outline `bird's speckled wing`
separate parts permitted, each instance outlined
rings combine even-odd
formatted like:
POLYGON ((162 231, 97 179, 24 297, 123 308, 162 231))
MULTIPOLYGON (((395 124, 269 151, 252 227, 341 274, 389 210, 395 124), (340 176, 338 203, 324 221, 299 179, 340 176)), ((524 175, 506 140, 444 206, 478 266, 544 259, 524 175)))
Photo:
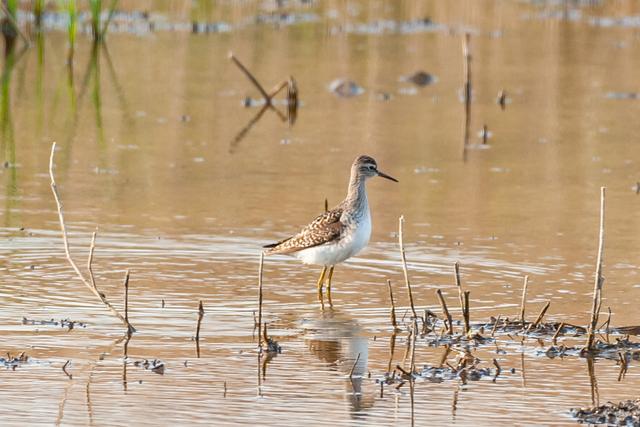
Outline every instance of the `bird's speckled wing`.
POLYGON ((340 220, 343 210, 342 208, 336 208, 320 215, 298 233, 294 236, 276 243, 264 246, 267 249, 266 254, 288 254, 334 241, 340 237, 343 226, 340 220))

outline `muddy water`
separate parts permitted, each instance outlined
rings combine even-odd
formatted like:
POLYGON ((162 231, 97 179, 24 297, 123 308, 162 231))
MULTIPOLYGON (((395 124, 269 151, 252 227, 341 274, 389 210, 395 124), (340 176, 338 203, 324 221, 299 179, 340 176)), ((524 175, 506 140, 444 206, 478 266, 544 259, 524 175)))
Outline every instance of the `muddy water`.
MULTIPOLYGON (((414 391, 378 386, 389 366, 402 365, 408 334, 399 333, 391 362, 386 278, 393 280, 401 318, 407 310, 397 244, 397 217, 406 216, 405 240, 415 299, 420 309, 438 310, 435 289, 443 289, 451 307, 457 307, 451 264, 460 261, 464 286, 471 291, 471 321, 517 315, 523 275, 530 275, 528 317, 532 317, 550 299, 549 320, 587 324, 595 261, 600 185, 608 188, 605 305, 612 308, 614 325, 640 324, 634 302, 640 297, 640 198, 633 188, 639 180, 640 129, 637 73, 640 43, 634 19, 640 12, 633 1, 591 6, 484 1, 455 4, 443 0, 424 5, 420 2, 329 3, 290 7, 288 18, 274 19, 268 4, 189 11, 159 3, 157 14, 170 23, 213 22, 228 24, 228 32, 204 35, 179 30, 135 33, 114 30, 105 49, 92 53, 89 41, 81 37, 72 70, 66 66, 65 34, 52 30, 6 70, 9 79, 3 94, 0 214, 0 349, 13 355, 24 351, 31 359, 14 370, 0 368, 0 419, 3 424, 256 424, 407 425, 412 417, 422 425, 568 424, 568 408, 635 397, 640 380, 634 361, 620 383, 615 361, 596 360, 597 395, 593 395, 586 361, 577 357, 551 360, 537 354, 540 342, 500 339, 506 355, 491 344, 473 352, 487 364, 496 357, 504 371, 496 381, 417 381, 414 391), (344 196, 350 162, 361 152, 374 156, 383 170, 401 181, 372 180, 368 186, 374 225, 370 248, 335 271, 332 310, 318 308, 314 287, 317 271, 284 257, 267 258, 264 277, 264 316, 283 353, 259 362, 253 325, 260 245, 288 236, 322 210, 325 197, 334 205, 344 196), (131 270, 129 316, 138 331, 128 343, 126 360, 121 328, 74 276, 65 259, 46 169, 52 140, 59 142, 55 168, 75 256, 84 265, 92 230, 99 228, 94 268, 100 289, 121 308, 123 272, 131 270), (259 94, 225 57, 231 49, 269 89, 291 74, 299 81, 301 105, 297 122, 291 128, 269 109, 238 143, 233 140, 260 110, 241 106, 244 99, 259 94), (472 31, 474 93, 470 148, 463 162, 461 31, 472 31), (366 91, 347 100, 330 93, 327 86, 336 78, 351 78, 366 91), (73 328, 22 324, 22 318, 42 320, 67 318, 88 324, 73 328), (400 79, 421 69, 438 77, 435 84, 421 88, 400 79), (198 359, 194 340, 198 300, 206 306, 198 359), (165 362, 163 376, 133 363, 145 359, 165 362), (484 123, 492 134, 485 147, 476 147, 484 123), (503 112, 494 99, 505 88, 509 101, 503 112)), ((416 366, 438 365, 443 351, 417 340, 416 366)))

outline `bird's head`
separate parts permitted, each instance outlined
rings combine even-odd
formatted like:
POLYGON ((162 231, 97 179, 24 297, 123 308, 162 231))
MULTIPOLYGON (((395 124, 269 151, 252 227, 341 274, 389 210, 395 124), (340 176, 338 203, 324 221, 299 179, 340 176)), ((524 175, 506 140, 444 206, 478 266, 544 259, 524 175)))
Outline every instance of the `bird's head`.
POLYGON ((361 155, 355 159, 352 168, 356 170, 360 176, 367 178, 378 176, 397 182, 398 180, 378 170, 378 167, 376 162, 371 156, 361 155))

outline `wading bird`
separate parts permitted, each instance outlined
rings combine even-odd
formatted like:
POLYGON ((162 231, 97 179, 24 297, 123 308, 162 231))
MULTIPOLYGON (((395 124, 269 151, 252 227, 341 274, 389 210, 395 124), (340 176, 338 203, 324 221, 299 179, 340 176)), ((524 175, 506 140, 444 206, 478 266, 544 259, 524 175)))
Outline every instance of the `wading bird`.
POLYGON ((264 246, 266 255, 275 254, 289 254, 295 256, 306 264, 322 265, 323 268, 317 283, 318 297, 322 304, 323 300, 322 288, 326 277, 327 281, 327 295, 331 304, 331 281, 335 265, 340 263, 355 255, 367 246, 370 238, 372 226, 370 213, 365 184, 368 178, 379 176, 397 182, 396 179, 378 170, 376 161, 369 156, 361 155, 355 159, 351 167, 351 174, 346 198, 334 208, 321 214, 294 236, 275 243, 264 246))

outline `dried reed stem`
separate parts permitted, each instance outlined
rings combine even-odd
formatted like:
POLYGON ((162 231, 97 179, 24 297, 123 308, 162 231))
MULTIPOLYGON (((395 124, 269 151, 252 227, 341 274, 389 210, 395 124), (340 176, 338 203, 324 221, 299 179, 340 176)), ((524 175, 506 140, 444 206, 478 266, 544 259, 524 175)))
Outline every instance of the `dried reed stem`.
POLYGON ((442 309, 447 321, 447 331, 449 335, 453 335, 453 330, 452 317, 448 310, 446 303, 446 302, 440 289, 439 288, 436 292, 438 298, 442 309))
POLYGON ((417 318, 417 314, 415 309, 414 304, 410 282, 409 278, 405 252, 403 241, 403 234, 404 216, 400 216, 399 221, 399 243, 401 255, 404 277, 412 312, 414 318, 417 318))
POLYGON ((601 186, 600 220, 598 249, 595 280, 593 295, 593 300, 591 314, 591 320, 588 327, 587 346, 587 350, 592 350, 594 343, 594 335, 597 324, 601 302, 604 279, 602 271, 605 231, 604 225, 605 217, 605 200, 606 188, 601 186))
POLYGON ((410 367, 412 375, 415 371, 415 350, 417 335, 418 331, 417 318, 413 318, 413 331, 411 347, 410 367))
POLYGON ((270 96, 258 81, 248 69, 234 56, 232 52, 229 52, 228 56, 230 60, 234 62, 235 64, 255 86, 261 94, 265 100, 266 104, 271 104, 271 100, 270 96))
POLYGON ((494 337, 495 332, 498 325, 501 319, 501 315, 498 315, 498 318, 496 319, 492 328, 490 336, 493 337, 494 337))
POLYGON ((464 291, 464 313, 463 311, 464 319, 464 324, 465 334, 468 334, 470 331, 470 308, 469 303, 470 291, 464 291))
POLYGON ((91 283, 80 270, 71 255, 68 240, 62 205, 58 192, 53 170, 54 159, 56 144, 55 141, 52 145, 49 166, 49 173, 51 180, 51 188, 56 202, 60 226, 62 233, 65 252, 67 260, 77 275, 86 287, 93 292, 108 309, 115 316, 126 326, 129 331, 133 332, 137 331, 130 322, 124 317, 109 303, 104 294, 99 291, 96 286, 91 283))
POLYGON ((95 248, 95 244, 96 236, 97 232, 93 232, 92 235, 87 263, 87 268, 89 275, 90 282, 93 287, 96 288, 95 278, 94 277, 92 267, 93 256, 95 248))
POLYGON ((547 311, 550 305, 551 301, 548 301, 542 309, 539 314, 535 321, 531 324, 531 327, 535 328, 536 327, 539 325, 547 311))
MULTIPOLYGON (((124 286, 125 291, 124 296, 124 316, 126 321, 128 322, 128 304, 129 286, 130 272, 127 268, 123 284, 124 286)), ((94 235, 95 237, 95 232, 94 235)))
POLYGON ((258 304, 259 302, 258 315, 258 335, 259 335, 258 339, 259 343, 258 344, 261 349, 262 347, 262 340, 260 336, 260 330, 262 323, 262 315, 263 293, 263 273, 264 253, 261 253, 260 256, 259 270, 258 277, 259 297, 258 304))
MULTIPOLYGON (((459 301, 461 310, 461 314, 464 319, 465 309, 464 294, 461 283, 459 268, 459 263, 455 261, 454 266, 454 274, 455 278, 456 286, 458 290, 459 301)), ((465 323, 464 330, 465 335, 468 331, 466 324, 465 323)))
POLYGON ((558 337, 564 327, 564 322, 561 322, 557 329, 552 338, 552 343, 555 345, 558 337))
POLYGON ((198 343, 199 339, 200 331, 201 327, 201 323, 203 319, 205 313, 202 300, 199 301, 198 311, 198 315, 196 332, 195 339, 198 343))
POLYGON ((525 320, 525 311, 526 299, 528 283, 529 276, 525 274, 524 281, 522 295, 520 311, 520 319, 524 328, 525 320))
POLYGON ((391 322, 395 332, 399 330, 397 323, 396 317, 395 306, 392 289, 391 282, 390 280, 387 280, 387 282, 389 293, 390 300, 391 304, 390 315, 391 322))

